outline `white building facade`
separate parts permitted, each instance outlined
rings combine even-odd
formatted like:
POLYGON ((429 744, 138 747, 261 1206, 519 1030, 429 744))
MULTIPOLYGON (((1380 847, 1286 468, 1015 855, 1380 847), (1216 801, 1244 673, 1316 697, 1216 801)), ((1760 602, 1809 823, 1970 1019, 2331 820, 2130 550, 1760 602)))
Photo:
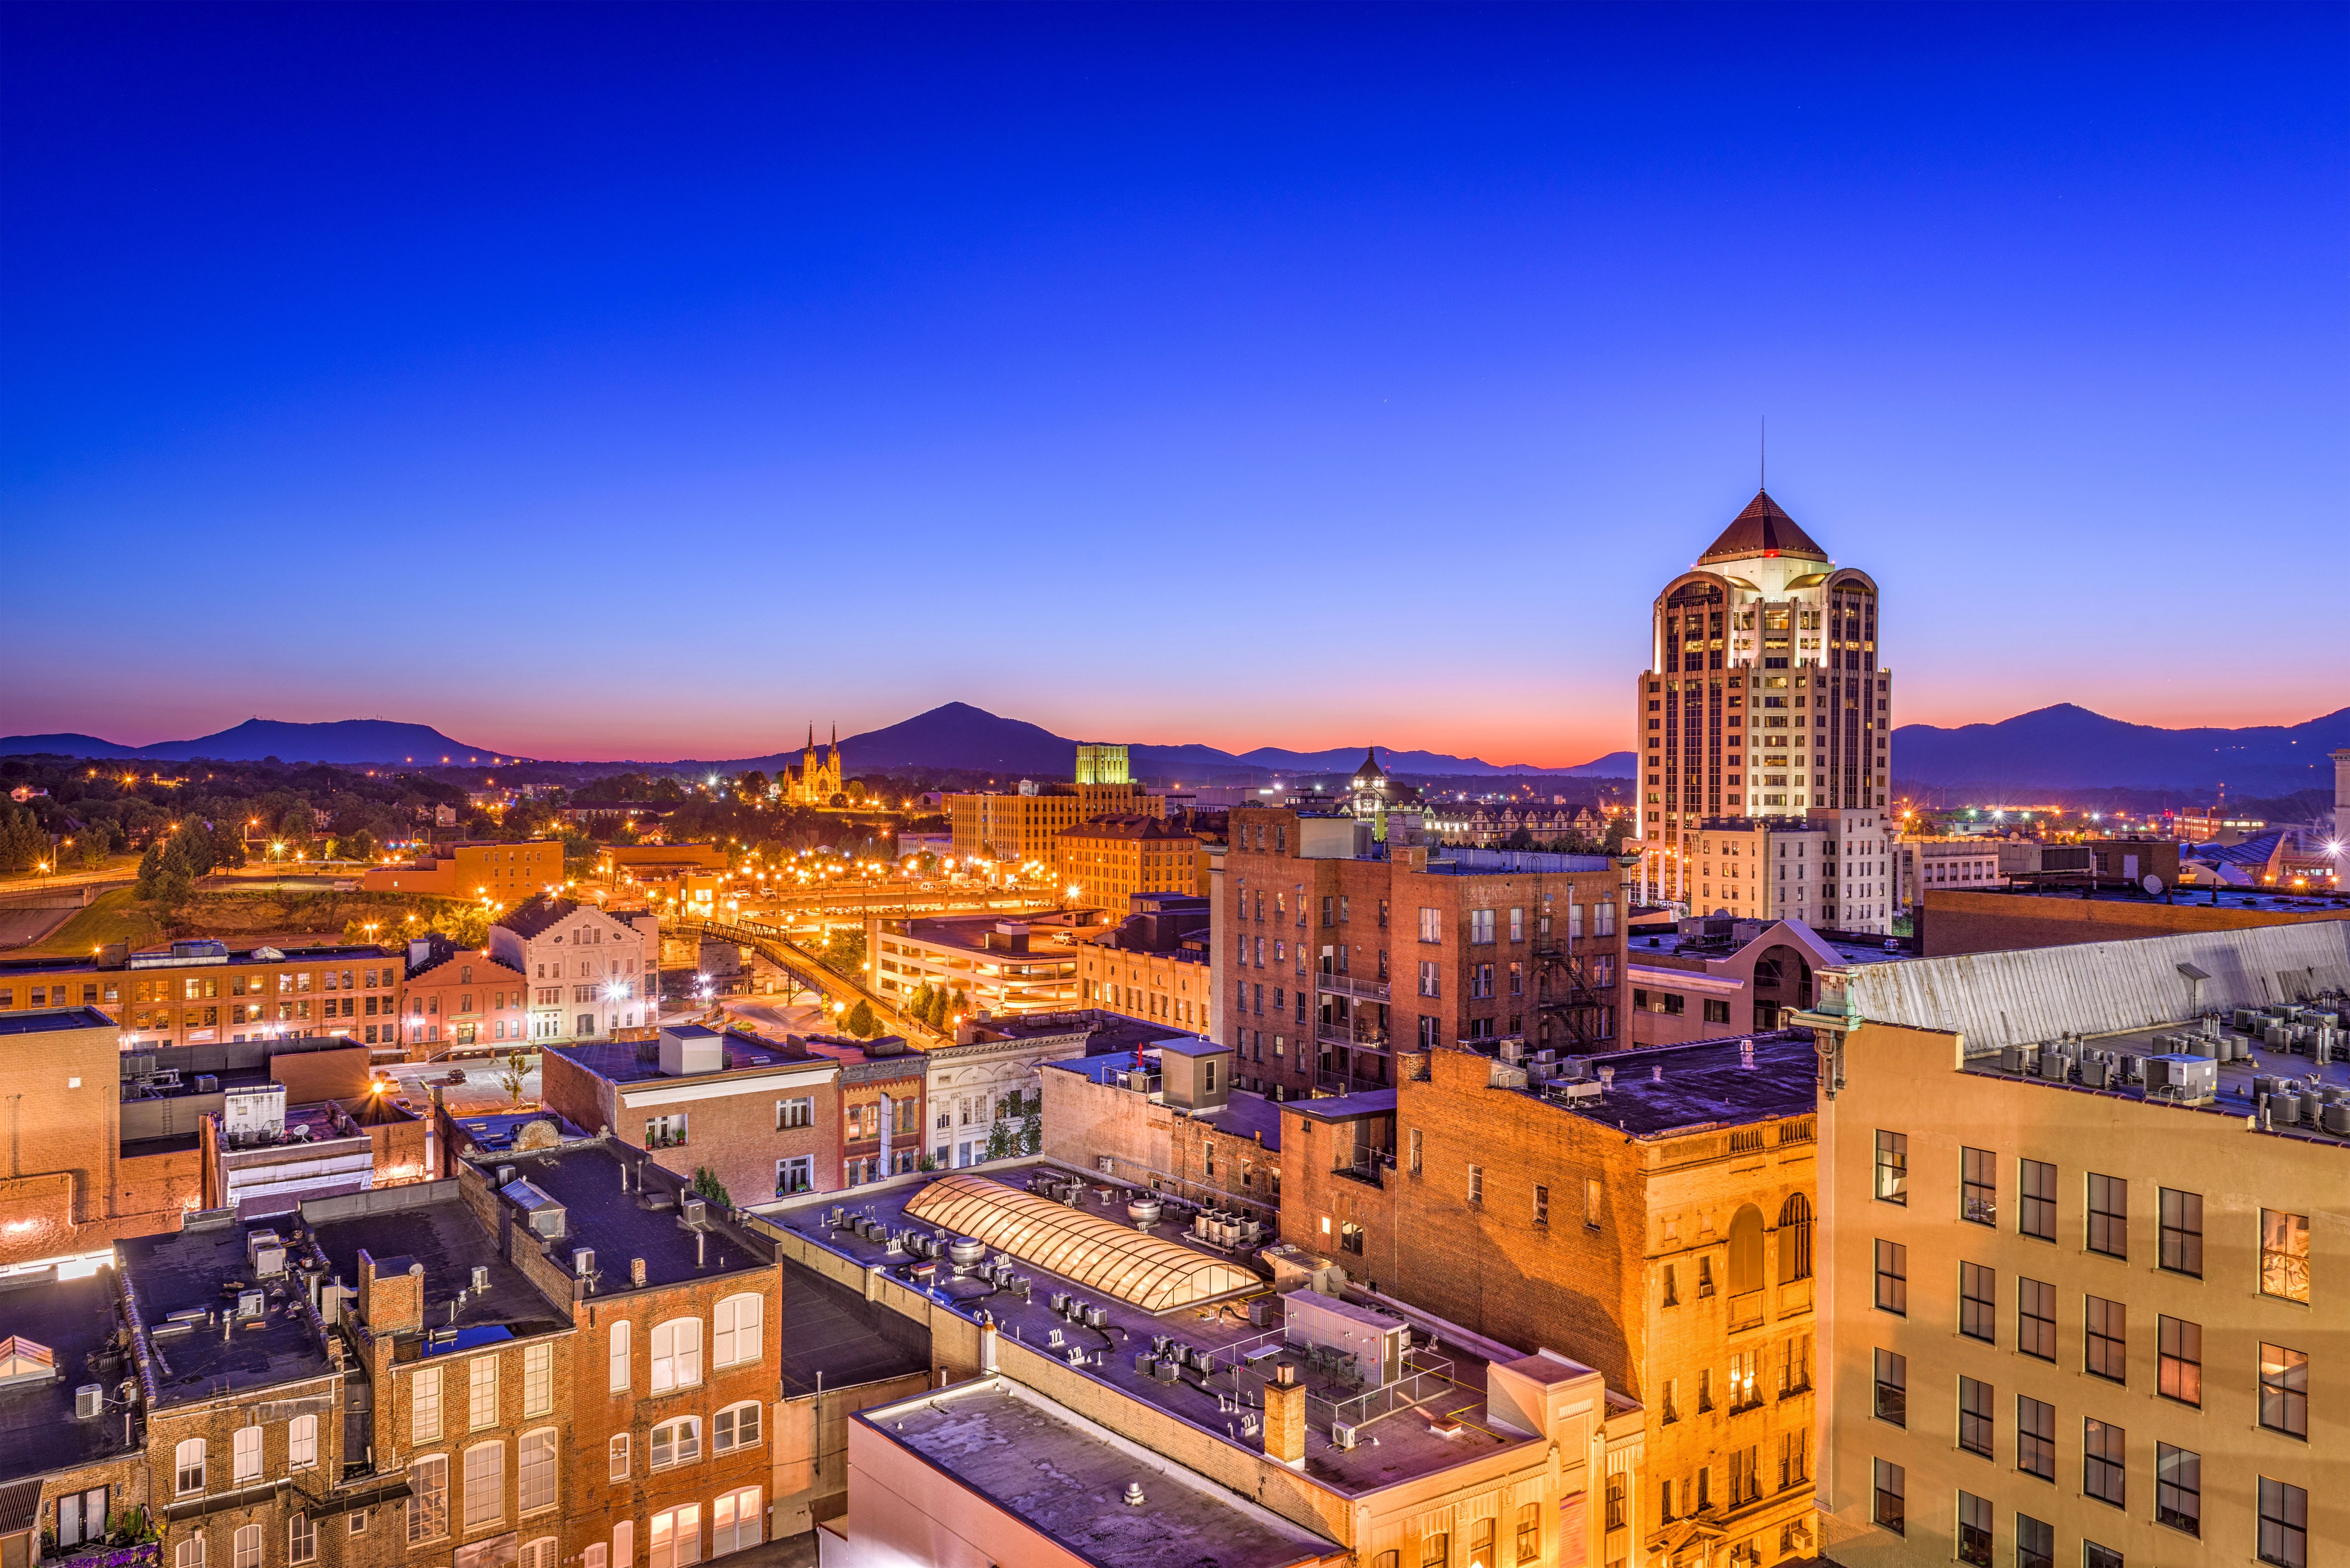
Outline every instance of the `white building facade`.
POLYGON ((557 1044, 610 1036, 616 1030, 652 1025, 657 1016, 659 944, 657 918, 649 911, 613 916, 588 904, 541 897, 516 908, 490 929, 488 946, 493 958, 525 975, 530 986, 530 1038, 535 1044, 557 1044))

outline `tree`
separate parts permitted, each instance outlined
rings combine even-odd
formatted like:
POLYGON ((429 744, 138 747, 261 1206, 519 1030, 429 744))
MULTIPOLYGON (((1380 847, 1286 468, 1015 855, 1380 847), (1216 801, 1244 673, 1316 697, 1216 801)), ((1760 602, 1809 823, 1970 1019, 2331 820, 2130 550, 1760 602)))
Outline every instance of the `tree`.
POLYGON ((691 1188, 698 1195, 729 1209, 733 1208, 729 1192, 708 1165, 698 1166, 691 1179, 691 1188))
POLYGON ((10 806, 0 809, 0 871, 29 871, 47 857, 48 838, 31 812, 10 806))
POLYGON ((879 1033, 879 1026, 869 1002, 861 996, 845 1017, 844 1025, 852 1034, 860 1039, 868 1038, 879 1033))
POLYGON ((1020 1137, 1021 1152, 1033 1155, 1041 1152, 1043 1127, 1042 1108, 1032 1108, 1024 1118, 1020 1137))
POLYGON ((854 978, 862 978, 868 957, 866 937, 862 929, 842 929, 831 932, 819 956, 825 965, 838 973, 854 978))
MULTIPOLYGON (((957 987, 952 993, 950 1012, 951 1015, 967 1015, 970 1011, 967 991, 961 987, 957 987)), ((945 1021, 941 1020, 941 1027, 945 1026, 945 1021)))
POLYGON ((339 839, 337 847, 341 857, 350 860, 371 861, 377 857, 378 846, 374 835, 364 828, 339 839))
POLYGON ((1019 1136, 1008 1123, 998 1121, 992 1127, 982 1158, 989 1160, 1011 1158, 1017 1150, 1019 1136))
MULTIPOLYGON (((143 901, 154 898, 162 869, 164 846, 161 841, 151 841, 140 857, 134 886, 134 897, 143 901)), ((5 859, 0 859, 0 867, 5 865, 5 859)))
POLYGON ((518 1110, 523 1104, 527 1062, 525 1053, 515 1051, 508 1054, 498 1081, 509 1095, 512 1105, 518 1110))

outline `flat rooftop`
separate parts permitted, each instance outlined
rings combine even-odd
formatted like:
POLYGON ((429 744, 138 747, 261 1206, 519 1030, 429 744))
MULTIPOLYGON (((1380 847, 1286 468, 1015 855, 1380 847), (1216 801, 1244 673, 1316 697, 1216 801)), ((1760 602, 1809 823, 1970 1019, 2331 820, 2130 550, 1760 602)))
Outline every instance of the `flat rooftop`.
POLYGON ((115 1022, 93 1008, 73 1007, 53 1011, 0 1013, 0 1035, 25 1035, 100 1027, 113 1030, 117 1028, 115 1022))
POLYGON ((610 1295, 629 1290, 631 1259, 644 1260, 648 1288, 773 1268, 772 1245, 738 1230, 722 1218, 719 1206, 711 1204, 702 1242, 681 1217, 685 1185, 638 1150, 598 1138, 544 1150, 514 1152, 473 1160, 496 1189, 504 1187, 498 1174, 511 1167, 514 1179, 528 1182, 565 1209, 565 1235, 556 1245, 556 1262, 567 1270, 572 1251, 585 1247, 595 1251, 598 1275, 590 1294, 610 1295))
MULTIPOLYGON (((598 1041, 546 1048, 546 1054, 562 1056, 609 1083, 630 1084, 650 1081, 681 1082, 721 1079, 725 1074, 755 1072, 793 1065, 827 1063, 835 1059, 779 1040, 769 1039, 732 1029, 723 1034, 723 1071, 680 1075, 663 1074, 660 1064, 658 1042, 598 1041)), ((697 1026, 671 1026, 671 1033, 706 1039, 718 1032, 697 1026)))
MULTIPOLYGON (((1608 1074, 1597 1096, 1566 1099, 1552 1093, 1564 1080, 1512 1090, 1636 1137, 1665 1136, 1708 1125, 1734 1125, 1811 1115, 1816 1108, 1818 1059, 1808 1030, 1786 1030, 1660 1046, 1610 1052, 1588 1058, 1590 1074, 1608 1074), (1752 1066, 1745 1065, 1745 1046, 1752 1043, 1752 1066)), ((1292 1103, 1302 1109, 1312 1101, 1292 1103)))
POLYGON ((177 1233, 121 1241, 117 1248, 153 1355, 157 1408, 209 1401, 225 1394, 327 1376, 332 1370, 320 1329, 310 1314, 298 1275, 289 1272, 264 1280, 248 1258, 248 1235, 258 1230, 286 1235, 290 1215, 244 1223, 215 1214, 193 1218, 177 1233), (255 1289, 263 1295, 258 1314, 241 1315, 239 1298, 255 1289), (202 1314, 174 1321, 172 1314, 202 1314))
POLYGON ((127 1440, 116 1390, 130 1372, 130 1358, 111 1349, 117 1322, 114 1270, 102 1268, 81 1278, 59 1279, 54 1271, 14 1275, 0 1281, 0 1336, 30 1341, 50 1353, 55 1376, 0 1386, 0 1484, 135 1451, 136 1445, 127 1440), (105 1413, 95 1420, 78 1420, 73 1417, 77 1387, 92 1383, 102 1385, 109 1397, 105 1413))
POLYGON ((358 1252, 367 1250, 380 1272, 404 1272, 411 1261, 423 1266, 423 1355, 444 1354, 567 1329, 568 1318, 499 1253, 497 1241, 459 1196, 454 1179, 320 1199, 302 1204, 300 1217, 333 1274, 353 1288, 359 1278, 358 1252), (473 1290, 473 1270, 487 1270, 485 1290, 473 1290))
MULTIPOLYGON (((2081 886, 2054 882, 2042 886, 1928 888, 1927 907, 1929 912, 1937 900, 1954 896, 2008 898, 2156 905, 2350 918, 2350 892, 2297 892, 2282 889, 2193 886, 2179 886, 2171 896, 2151 896, 2137 888, 2106 887, 2085 895, 2081 886)), ((2052 877, 2080 873, 2047 873, 2052 877)))
POLYGON ((785 1397, 813 1394, 820 1387, 842 1388, 912 1375, 928 1375, 931 1363, 929 1333, 922 1325, 786 1258, 780 1262, 784 1320, 789 1326, 783 1348, 781 1382, 785 1397))
POLYGON ((1087 1056, 1139 1051, 1170 1039, 1195 1039, 1193 1032, 1173 1029, 1162 1024, 1098 1009, 1079 1009, 991 1017, 976 1024, 981 1033, 996 1039, 1037 1039, 1087 1031, 1087 1056))
MULTIPOLYGON (((1643 928, 1627 937, 1627 963, 1635 964, 1660 956, 1724 960, 1742 951, 1747 943, 1720 939, 1684 935, 1675 930, 1653 930, 1643 928)), ((1838 936, 1810 929, 1810 937, 1850 965, 1895 961, 1916 956, 1908 939, 1838 936), (1884 944, 1890 940, 1897 944, 1889 950, 1884 944)))
MULTIPOLYGON (((1262 1376, 1242 1366, 1252 1351, 1280 1350, 1285 1339, 1278 1309, 1264 1327, 1252 1322, 1246 1300, 1231 1296, 1157 1314, 1022 1259, 1014 1262, 1031 1285, 1024 1298, 974 1274, 956 1275, 943 1258, 924 1268, 906 1252, 827 1222, 835 1206, 891 1231, 937 1234, 936 1228, 904 1212, 931 1183, 908 1179, 868 1191, 847 1205, 835 1193, 761 1209, 761 1218, 863 1268, 876 1263, 966 1319, 990 1313, 1005 1340, 1066 1361, 1072 1350, 1100 1355, 1078 1370, 1120 1393, 1164 1410, 1221 1442, 1261 1454, 1262 1436, 1243 1432, 1241 1397, 1261 1400, 1262 1376), (1138 1368, 1136 1356, 1163 1336, 1211 1358, 1212 1371, 1188 1369, 1170 1382, 1138 1368), (1056 1290, 1079 1297, 1106 1314, 1102 1330, 1069 1324, 1050 1309, 1056 1290)), ((1300 1380, 1307 1386, 1309 1418, 1305 1469, 1317 1482, 1356 1496, 1461 1464, 1494 1449, 1532 1445, 1535 1439, 1496 1432, 1484 1421, 1486 1359, 1451 1342, 1427 1348, 1425 1333, 1414 1333, 1414 1364, 1430 1369, 1409 1384, 1410 1397, 1391 1411, 1333 1413, 1333 1406, 1360 1395, 1296 1359, 1300 1380), (1331 1419, 1356 1420, 1363 1440, 1350 1450, 1329 1442, 1331 1419)), ((1165 1195, 1087 1175, 1085 1208, 1124 1223, 1128 1199, 1138 1194, 1166 1201, 1165 1195)), ((1198 1241, 1174 1222, 1161 1222, 1149 1233, 1221 1262, 1250 1269, 1253 1248, 1221 1249, 1198 1241)), ((1045 1160, 988 1168, 992 1179, 1022 1189, 1041 1172, 1061 1180, 1082 1175, 1045 1160)))
POLYGON ((2106 1083, 2095 1087, 2070 1079, 2061 1082, 2031 1073, 2009 1071, 1997 1050, 1970 1055, 1960 1070, 1974 1075, 2011 1078, 2021 1085, 2061 1092, 2142 1100, 2226 1116, 2240 1122, 2256 1114, 2262 1093, 2288 1080, 2287 1091, 2301 1098, 2293 1124, 2272 1121, 2263 1133, 2350 1148, 2350 1133, 2327 1133, 2317 1114, 2327 1091, 2350 1100, 2350 1061, 2314 1062, 2310 1045, 2281 1049, 2269 1045, 2263 1037, 2224 1026, 2220 1037, 2245 1047, 2241 1059, 2215 1060, 2217 1097, 2208 1104, 2185 1105, 2146 1085, 2144 1057, 2179 1051, 2178 1034, 2203 1034, 2199 1017, 2167 1026, 2093 1037, 2082 1043, 2091 1058, 2106 1058, 2106 1083), (2125 1076, 2123 1056, 2137 1057, 2136 1068, 2125 1076))
POLYGON ((1132 1445, 1010 1379, 989 1378, 859 1414, 857 1419, 1000 1509, 1012 1513, 1083 1560, 1107 1568, 1284 1568, 1345 1559, 1344 1549, 1200 1479, 1169 1474, 1161 1463, 1144 1463, 1132 1445), (1137 1508, 1122 1501, 1128 1484, 1141 1485, 1145 1502, 1137 1508))

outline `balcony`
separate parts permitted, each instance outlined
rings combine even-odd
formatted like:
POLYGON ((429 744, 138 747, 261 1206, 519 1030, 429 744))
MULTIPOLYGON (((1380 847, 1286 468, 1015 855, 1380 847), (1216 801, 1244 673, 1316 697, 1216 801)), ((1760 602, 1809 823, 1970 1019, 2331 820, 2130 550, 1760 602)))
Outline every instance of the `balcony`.
POLYGON ((1316 972, 1315 986, 1318 991, 1383 1003, 1389 1002, 1391 991, 1390 981, 1356 979, 1347 975, 1326 972, 1316 972))
POLYGON ((1320 1044, 1354 1049, 1386 1051, 1388 1043, 1385 1037, 1366 1030, 1359 1033, 1350 1032, 1347 1027, 1316 1023, 1315 1037, 1320 1044))
POLYGON ((1333 1174, 1377 1187, 1383 1186, 1388 1173, 1395 1169, 1395 1158, 1392 1151, 1381 1149, 1364 1149, 1352 1152, 1351 1158, 1340 1161, 1333 1167, 1333 1174))

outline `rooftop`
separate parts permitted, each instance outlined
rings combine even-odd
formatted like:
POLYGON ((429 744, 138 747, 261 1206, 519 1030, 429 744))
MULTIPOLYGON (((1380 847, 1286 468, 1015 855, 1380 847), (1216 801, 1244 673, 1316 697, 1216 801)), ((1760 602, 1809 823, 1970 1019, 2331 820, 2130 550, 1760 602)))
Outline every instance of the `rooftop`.
POLYGON ((315 1200, 303 1204, 300 1214, 332 1275, 355 1288, 359 1276, 357 1254, 364 1248, 381 1271, 404 1271, 410 1261, 423 1265, 424 1355, 442 1354, 567 1328, 565 1314, 500 1254, 498 1241, 461 1197, 453 1179, 315 1200), (476 1269, 486 1271, 484 1289, 475 1290, 472 1282, 476 1269))
POLYGON ((527 1182, 564 1210, 564 1233, 553 1248, 558 1263, 567 1273, 573 1250, 588 1247, 596 1253, 598 1274, 590 1293, 608 1295, 629 1289, 631 1260, 644 1260, 648 1289, 773 1267, 771 1245, 733 1227, 715 1202, 708 1206, 706 1221, 698 1231, 684 1220, 681 1199, 691 1195, 684 1183, 636 1150, 598 1138, 537 1151, 521 1151, 475 1159, 502 1191, 509 1183, 500 1174, 511 1167, 513 1179, 527 1182))
POLYGON ((2105 886, 2086 894, 2078 881, 2068 885, 2057 882, 2042 885, 1929 888, 1927 894, 1929 911, 1936 901, 1951 896, 2089 899, 2093 901, 2305 914, 2313 918, 2350 917, 2350 892, 2297 892, 2282 889, 2198 886, 2190 888, 2183 886, 2162 895, 2149 895, 2137 887, 2105 886))
POLYGON ((2201 1020, 2184 1021, 2174 1027, 2107 1035, 2064 1046, 2072 1060, 2061 1070, 2043 1066, 2056 1046, 1968 1054, 1961 1069, 1972 1075, 2017 1078, 2022 1084, 2052 1090, 2154 1102, 2241 1119, 2257 1115, 2265 1100, 2272 1115, 2267 1133, 2350 1147, 2350 1061, 2315 1062, 2309 1043, 2292 1041, 2271 1044, 2265 1032, 2237 1029, 2232 1020, 2208 1033, 2201 1020), (2214 1095, 2209 1100, 2176 1095, 2155 1078, 2147 1058, 2181 1054, 2202 1056, 2207 1049, 2237 1053, 2226 1061, 2213 1055, 2214 1095), (2341 1106, 2340 1131, 2328 1127, 2322 1112, 2341 1106), (2294 1099, 2288 1121, 2282 1096, 2294 1099))
POLYGON ((130 1372, 129 1358, 111 1348, 116 1324, 114 1271, 103 1268, 80 1278, 60 1279, 54 1271, 18 1274, 0 1279, 0 1336, 30 1343, 48 1352, 56 1376, 0 1384, 0 1482, 13 1481, 134 1451, 135 1445, 126 1440, 117 1390, 130 1372), (75 1419, 76 1389, 94 1382, 107 1390, 109 1407, 97 1420, 75 1419))
MULTIPOLYGON (((834 1059, 788 1041, 766 1038, 731 1028, 723 1035, 723 1070, 686 1075, 665 1075, 660 1067, 659 1042, 598 1041, 545 1048, 548 1054, 559 1055, 608 1082, 624 1084, 660 1081, 719 1080, 730 1074, 754 1074, 785 1067, 828 1064, 834 1059)), ((702 1040, 718 1033, 700 1025, 671 1025, 666 1032, 702 1040)))
POLYGON ((1431 848, 1425 868, 1430 874, 1466 876, 1556 874, 1610 871, 1615 868, 1615 858, 1606 855, 1563 854, 1540 851, 1459 847, 1431 848))
POLYGON ((905 1403, 869 1409, 856 1417, 885 1438, 911 1451, 995 1507, 1012 1513, 1080 1558, 1103 1568, 1284 1568, 1345 1560, 1344 1549, 1162 1460, 1016 1382, 1001 1377, 978 1380, 905 1403), (1132 1507, 1123 1501, 1128 1484, 1142 1486, 1144 1503, 1132 1507))
POLYGON ((31 1034, 93 1028, 116 1029, 115 1022, 93 1008, 75 1007, 61 1010, 0 1013, 0 1035, 31 1034))
POLYGON ((983 1018, 975 1025, 981 1038, 990 1040, 1041 1039, 1087 1031, 1087 1055, 1137 1051, 1176 1036, 1179 1033, 1160 1024, 1098 1009, 1086 1009, 983 1018))
POLYGON ((1321 1120, 1353 1120, 1370 1116, 1394 1113, 1398 1106, 1399 1091, 1394 1086, 1338 1096, 1329 1096, 1284 1102, 1280 1108, 1321 1120))
MULTIPOLYGON (((1621 1130, 1633 1137, 1671 1136, 1707 1127, 1768 1121, 1808 1115, 1816 1109, 1817 1060, 1809 1031, 1798 1029, 1609 1053, 1590 1058, 1585 1077, 1536 1082, 1530 1064, 1527 1084, 1508 1090, 1549 1101, 1562 1110, 1621 1130), (1600 1085, 1595 1095, 1587 1091, 1594 1080, 1600 1085)), ((1292 1102, 1300 1109, 1314 1101, 1292 1102)), ((1497 1075, 1507 1064, 1495 1061, 1497 1075)))
POLYGON ((791 1325, 782 1349, 782 1387, 786 1397, 814 1393, 820 1386, 839 1388, 930 1372, 930 1337, 924 1326, 786 1258, 780 1262, 784 1319, 791 1325))
POLYGON ((288 1226, 284 1217, 243 1223, 217 1211, 190 1218, 179 1233, 120 1241, 117 1250, 152 1355, 156 1408, 209 1401, 222 1395, 317 1378, 332 1372, 320 1327, 309 1309, 299 1276, 285 1272, 265 1279, 256 1269, 247 1239, 260 1231, 284 1238, 288 1226))
MULTIPOLYGON (((762 1208, 762 1218, 862 1267, 877 1264, 967 1319, 991 1314, 1007 1342, 1066 1361, 1072 1352, 1099 1353, 1080 1370, 1127 1397, 1149 1404, 1245 1452, 1262 1453, 1262 1438, 1242 1427, 1256 1407, 1236 1403, 1263 1380, 1242 1364, 1252 1353, 1280 1350, 1285 1339, 1278 1307, 1263 1326, 1252 1321, 1247 1300, 1234 1297, 1155 1313, 1025 1258, 1015 1258, 999 1276, 1026 1280, 1025 1293, 973 1272, 957 1274, 948 1260, 917 1260, 890 1239, 899 1234, 935 1235, 938 1229, 906 1211, 940 1178, 925 1176, 860 1190, 853 1205, 829 1194, 762 1208), (1159 1339, 1187 1347, 1210 1365, 1166 1379, 1137 1365, 1159 1339), (1069 1293, 1104 1314, 1101 1329, 1071 1323, 1051 1310, 1055 1292, 1069 1293), (883 1231, 878 1241, 828 1220, 836 1210, 847 1220, 868 1220, 883 1231)), ((1416 1479, 1529 1440, 1483 1425, 1486 1360, 1474 1350, 1415 1331, 1408 1375, 1387 1395, 1369 1394, 1300 1369, 1308 1386, 1309 1428, 1305 1469, 1317 1483, 1354 1496, 1416 1479), (1357 1424, 1364 1440, 1349 1450, 1329 1441, 1332 1419, 1357 1424)), ((1152 1198, 1170 1215, 1190 1211, 1163 1194, 1073 1172, 1046 1160, 990 1167, 999 1182, 1056 1187, 1082 1182, 1081 1203, 1089 1213, 1139 1236, 1124 1220, 1128 1199, 1152 1198)), ((1169 1220, 1153 1226, 1152 1236, 1237 1268, 1253 1249, 1216 1247, 1169 1220)), ((1259 1300, 1276 1301, 1262 1284, 1259 1300)))

